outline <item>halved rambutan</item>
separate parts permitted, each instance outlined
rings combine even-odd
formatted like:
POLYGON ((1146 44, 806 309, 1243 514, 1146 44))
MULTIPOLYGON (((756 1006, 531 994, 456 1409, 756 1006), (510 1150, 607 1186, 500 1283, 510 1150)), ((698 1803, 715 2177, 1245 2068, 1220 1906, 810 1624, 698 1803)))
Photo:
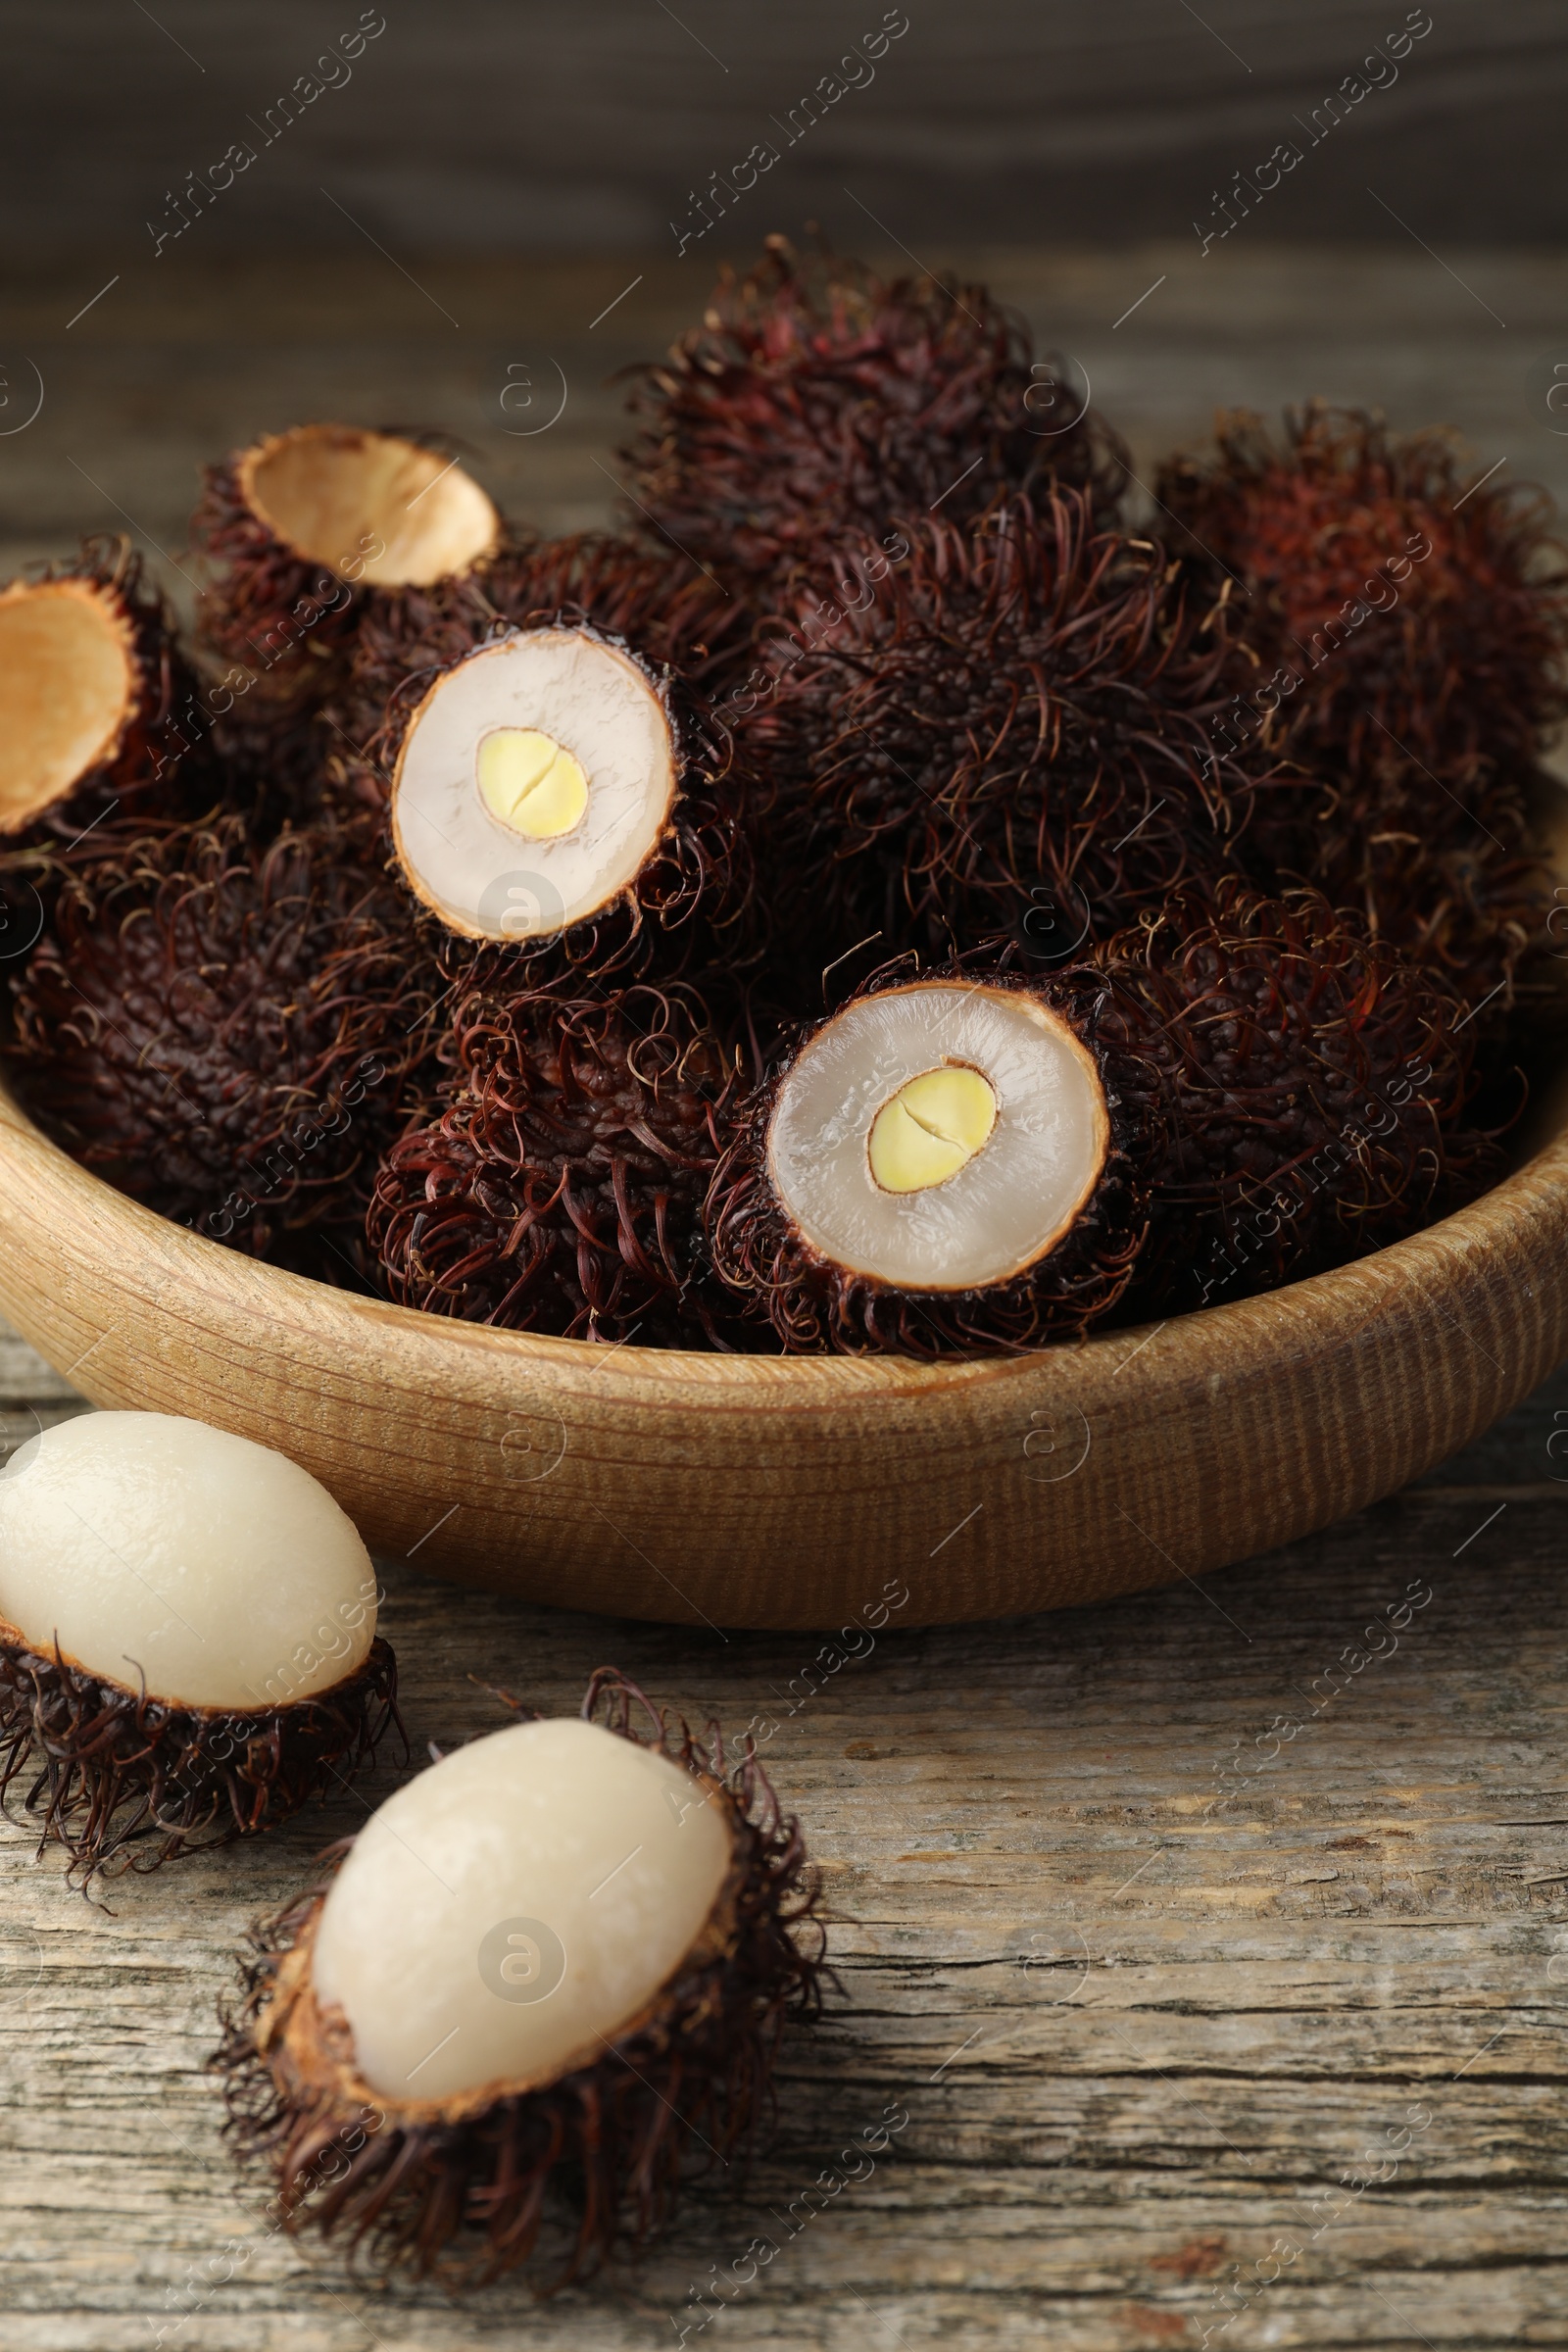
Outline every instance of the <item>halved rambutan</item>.
POLYGON ((482 2284, 537 2256, 557 2267, 541 2292, 587 2274, 617 2247, 635 2251, 666 2222, 694 2161, 727 2165, 745 2155, 768 2107, 777 2042, 786 2024, 816 2018, 826 1970, 819 1898, 797 1821, 784 1817, 748 1740, 732 1761, 714 1725, 703 1741, 608 1669, 591 1680, 580 1720, 526 1720, 448 1754, 389 1799, 333 1861, 334 1875, 252 1935, 256 1951, 218 2054, 240 2150, 270 2162, 285 2228, 344 2237, 383 2265, 437 2277, 450 2287, 482 2284))
POLYGON ((779 778, 800 917, 841 947, 867 934, 936 952, 1009 933, 1028 954, 1059 957, 1111 931, 1193 876, 1211 875, 1247 856, 1259 806, 1273 800, 1302 818, 1313 788, 1291 782, 1264 735, 1216 751, 1209 727, 1248 668, 1222 607, 1197 605, 1158 545, 1098 528, 1082 495, 1062 492, 1037 508, 1021 499, 1002 504, 972 532, 938 521, 911 532, 911 553, 862 610, 846 612, 827 638, 775 641, 768 653, 777 683, 739 723, 779 778))
POLYGON ((377 1586, 372 1564, 351 1522, 316 1480, 280 1453, 196 1421, 162 1414, 111 1412, 78 1417, 26 1441, 0 1472, 0 1798, 17 1788, 47 1842, 63 1844, 83 1877, 139 1869, 273 1826, 322 1789, 335 1791, 397 1719, 395 1658, 376 1631, 377 1586))
POLYGON ((15 991, 16 1034, 10 1053, 29 1102, 59 1141, 120 1188, 168 1215, 260 1254, 276 1254, 290 1236, 343 1224, 357 1230, 382 1150, 412 1112, 439 988, 397 886, 345 864, 331 836, 288 832, 260 850, 239 816, 162 835, 66 874, 46 933, 15 991))
POLYGON ((210 779, 199 761, 181 770, 185 743, 172 719, 194 682, 175 646, 172 623, 163 599, 146 581, 140 560, 123 535, 84 540, 78 557, 16 580, 0 591, 0 844, 69 843, 92 830, 101 844, 106 825, 120 835, 161 813, 195 814, 189 791, 199 769, 198 800, 210 779))
POLYGON ((687 990, 635 986, 608 1000, 526 993, 506 997, 470 990, 454 1015, 458 1076, 441 1116, 405 1134, 385 1154, 368 1216, 368 1243, 393 1299, 474 1321, 614 1342, 629 1337, 690 1345, 712 1332, 714 1300, 701 1274, 701 1206, 735 1084, 735 1064, 687 990))
POLYGON ((199 626, 205 645, 255 672, 270 673, 272 689, 307 699, 324 683, 320 658, 350 636, 366 607, 484 566, 501 543, 503 525, 490 499, 454 459, 404 435, 334 424, 311 424, 267 437, 205 470, 203 491, 192 520, 192 543, 207 562, 209 581, 199 626))
POLYGON ((1364 1253, 1457 1204, 1497 1173, 1495 1148, 1461 1125, 1472 1088, 1462 1010, 1443 982, 1306 891, 1271 901, 1227 876, 1211 890, 1190 890, 1068 968, 1028 978, 977 959, 928 978, 882 975, 800 1042, 786 1065, 735 1112, 736 1134, 714 1173, 705 1213, 715 1272, 791 1348, 879 1348, 923 1355, 1029 1346, 1078 1334, 1115 1309, 1153 1311, 1271 1287, 1364 1253))
POLYGON ((1112 514, 1126 485, 1126 460, 1118 439, 1051 376, 1049 413, 1026 326, 976 285, 950 292, 930 277, 886 282, 858 264, 824 254, 799 257, 782 236, 769 237, 761 263, 740 282, 726 271, 702 326, 681 337, 665 362, 644 368, 631 406, 644 426, 623 456, 641 514, 670 541, 765 610, 772 585, 797 562, 823 573, 847 545, 937 511, 956 524, 984 510, 1000 492, 1060 484, 1085 490, 1098 516, 1112 514))

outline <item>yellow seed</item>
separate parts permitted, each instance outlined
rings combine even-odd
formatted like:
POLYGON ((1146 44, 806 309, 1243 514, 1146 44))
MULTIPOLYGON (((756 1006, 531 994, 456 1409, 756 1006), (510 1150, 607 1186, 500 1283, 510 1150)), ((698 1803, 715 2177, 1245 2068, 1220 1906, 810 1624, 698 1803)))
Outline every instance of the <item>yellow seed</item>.
POLYGON ((873 1179, 880 1188, 893 1194, 912 1194, 946 1182, 965 1166, 988 1142, 997 1118, 997 1099, 991 1086, 979 1072, 965 1065, 950 1064, 925 1072, 907 1083, 878 1110, 868 1136, 868 1160, 873 1179))
POLYGON ((476 761, 477 784, 485 805, 501 821, 527 839, 551 839, 569 831, 581 818, 588 802, 588 780, 576 758, 545 732, 508 727, 491 730, 479 743, 476 761))

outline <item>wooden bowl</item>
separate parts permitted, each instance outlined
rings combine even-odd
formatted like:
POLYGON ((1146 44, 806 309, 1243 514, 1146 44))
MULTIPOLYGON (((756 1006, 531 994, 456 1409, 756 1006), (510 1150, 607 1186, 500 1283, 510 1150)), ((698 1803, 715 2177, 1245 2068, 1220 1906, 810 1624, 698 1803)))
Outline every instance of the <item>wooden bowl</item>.
POLYGON ((1393 1491, 1480 1433, 1568 1354, 1568 1117, 1554 1122, 1544 1150, 1469 1209, 1349 1267, 1256 1298, 1019 1358, 932 1367, 893 1359, 750 1358, 589 1345, 487 1330, 351 1296, 253 1261, 142 1209, 74 1163, 0 1093, 0 1310, 97 1404, 185 1413, 281 1448, 324 1482, 378 1550, 462 1582, 592 1611, 722 1627, 841 1627, 858 1617, 906 1625, 973 1619, 1096 1600, 1203 1571, 1299 1537, 1393 1491))

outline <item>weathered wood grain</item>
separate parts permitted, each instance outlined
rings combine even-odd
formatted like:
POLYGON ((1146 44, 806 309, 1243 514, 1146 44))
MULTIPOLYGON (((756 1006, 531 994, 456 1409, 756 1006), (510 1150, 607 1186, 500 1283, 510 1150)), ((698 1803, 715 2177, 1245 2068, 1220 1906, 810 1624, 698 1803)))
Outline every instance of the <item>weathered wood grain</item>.
MULTIPOLYGON (((383 1624, 399 1650, 415 1753, 503 1720, 484 1683, 565 1711, 594 1664, 612 1659, 661 1696, 757 1732, 783 1797, 805 1817, 831 1889, 843 1998, 786 2049, 778 2135, 750 2178, 705 2188, 651 2262, 537 2310, 514 2284, 455 2307, 437 2292, 356 2281, 338 2258, 268 2235, 264 2188, 230 2167, 205 2057, 246 1921, 305 1882, 315 1850, 364 1816, 350 1796, 259 1844, 115 1886, 96 1911, 14 1827, 0 1838, 5 2352, 469 2352, 525 2338, 555 2352, 639 2352, 679 2342, 849 2352, 884 2344, 1111 2352, 1177 2344, 1492 2347, 1568 2342, 1568 1690, 1557 1430, 1568 1422, 1563 1375, 1425 1485, 1269 1559, 1130 1602, 978 1628, 881 1633, 868 1654, 825 1674, 813 1639, 599 1622, 449 1588, 392 1562, 383 1624), (875 2171, 810 2208, 807 2188, 891 2104, 910 2119, 875 2171), (765 2235, 779 2250, 720 2316, 699 2291, 765 2235), (1402 1594, 1410 1610, 1396 1646, 1352 1674, 1346 1654, 1402 1594), (1354 2170, 1395 2132, 1395 2170, 1355 2193, 1354 2170), (1300 1726, 1267 1761, 1268 1726, 1285 1716, 1300 1726), (1241 1743, 1259 1770, 1227 1779, 1241 1743)), ((5 1349, 8 1401, 26 1407, 24 1356, 5 1349)), ((59 1409, 59 1384, 34 1372, 36 1409, 59 1409)))

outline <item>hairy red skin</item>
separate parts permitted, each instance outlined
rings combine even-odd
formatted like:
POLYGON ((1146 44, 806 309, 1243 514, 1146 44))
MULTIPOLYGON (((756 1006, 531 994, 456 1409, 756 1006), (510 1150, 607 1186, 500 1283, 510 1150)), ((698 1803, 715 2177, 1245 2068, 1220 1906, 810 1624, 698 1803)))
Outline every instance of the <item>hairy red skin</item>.
MULTIPOLYGON (((765 1315, 786 1349, 873 1349, 927 1356, 1027 1348, 1076 1336, 1105 1318, 1166 1312, 1274 1288, 1365 1254, 1461 1204, 1501 1173, 1495 1141, 1463 1124, 1474 1090, 1474 1033, 1444 982, 1304 889, 1275 900, 1229 876, 1211 888, 1191 888, 1064 970, 1024 976, 972 956, 951 969, 952 977, 1026 989, 1066 1018, 1100 1066, 1113 1147, 1101 1185, 1072 1233, 1029 1275, 981 1293, 904 1292, 828 1261, 794 1227, 769 1180, 766 1135, 783 1068, 736 1110, 736 1136, 715 1171, 705 1212, 714 1269, 754 1314, 765 1315)), ((909 978, 907 966, 874 977, 861 996, 909 978)))
POLYGON ((608 1000, 470 993, 456 1015, 457 1081, 441 1117, 409 1133, 386 1153, 368 1215, 368 1242, 394 1300, 470 1320, 596 1340, 691 1345, 718 1336, 700 1253, 700 1206, 724 1130, 735 1068, 685 991, 636 987, 608 1000))
POLYGON ((797 256, 782 237, 770 237, 762 261, 743 281, 726 272, 702 326, 683 335, 664 362, 643 368, 630 405, 644 429, 621 455, 641 515, 684 554, 711 567, 728 588, 767 610, 774 585, 796 564, 824 577, 844 548, 939 508, 945 519, 960 525, 1004 492, 1059 484, 1087 491, 1097 515, 1110 517, 1125 488, 1128 463, 1120 441, 1088 411, 1054 431, 1067 397, 1049 364, 1037 370, 1026 326, 976 285, 950 292, 928 277, 888 282, 847 259, 797 256))
POLYGON ((359 2079, 346 2018, 317 2008, 308 1963, 326 1888, 318 1886, 253 1932, 239 1998, 221 2009, 224 2038, 212 2063, 224 2075, 230 2127, 241 2154, 267 2162, 276 2179, 282 2226, 345 2241, 382 2271, 436 2277, 452 2290, 484 2284, 524 2264, 539 2268, 554 2226, 561 2259, 535 2289, 544 2295, 591 2274, 615 2251, 637 2252, 668 2224, 688 2175, 707 2160, 741 2168, 775 2102, 771 2077, 784 2029, 817 2020, 833 1973, 826 1960, 820 1887, 797 1819, 785 1816, 748 1739, 729 1754, 717 1725, 699 1738, 612 1669, 600 1669, 589 1684, 582 1714, 669 1756, 693 1775, 694 1800, 722 1806, 732 1835, 734 1861, 710 1921, 655 2001, 617 2033, 600 2060, 540 2087, 507 2085, 439 2102, 380 2097, 359 2079))
POLYGON ((1544 734, 1568 714, 1568 557, 1543 494, 1471 477, 1455 436, 1436 429, 1397 438, 1374 416, 1313 404, 1287 416, 1280 438, 1246 412, 1224 419, 1212 454, 1175 460, 1160 477, 1159 498, 1182 528, 1194 567, 1217 588, 1230 573, 1245 632, 1260 662, 1256 690, 1243 693, 1217 730, 1229 741, 1255 728, 1263 702, 1293 754, 1336 794, 1298 870, 1403 947, 1437 958, 1473 1003, 1505 984, 1544 914, 1532 858, 1526 793, 1544 734))
POLYGON ((286 833, 265 851, 254 846, 240 817, 164 835, 66 875, 46 933, 15 992, 14 1062, 31 1106, 75 1156, 162 1213, 260 1255, 276 1255, 291 1235, 360 1221, 380 1152, 408 1117, 429 1048, 437 976, 420 954, 402 893, 344 864, 330 836, 286 833))
POLYGON ((1008 934, 1025 954, 1049 962, 1109 933, 1182 885, 1250 858, 1268 873, 1273 833, 1304 822, 1320 797, 1283 765, 1264 735, 1216 756, 1210 726, 1248 668, 1223 609, 1197 604, 1156 544, 1099 529, 1082 496, 1057 493, 1036 508, 1022 498, 1001 505, 974 533, 938 521, 912 531, 910 552, 864 605, 817 641, 773 640, 769 655, 776 685, 730 701, 744 738, 774 765, 793 841, 786 863, 800 879, 801 915, 833 954, 879 930, 884 954, 906 942, 938 955, 1008 934))

